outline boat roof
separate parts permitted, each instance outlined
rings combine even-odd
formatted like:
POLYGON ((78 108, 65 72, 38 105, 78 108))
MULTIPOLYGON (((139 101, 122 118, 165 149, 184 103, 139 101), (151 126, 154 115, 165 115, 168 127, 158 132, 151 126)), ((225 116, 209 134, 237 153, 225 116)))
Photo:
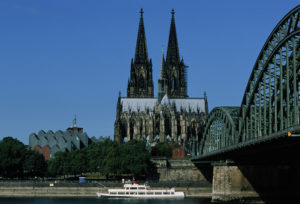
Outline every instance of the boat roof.
POLYGON ((124 184, 124 187, 146 187, 146 185, 144 184, 124 184))

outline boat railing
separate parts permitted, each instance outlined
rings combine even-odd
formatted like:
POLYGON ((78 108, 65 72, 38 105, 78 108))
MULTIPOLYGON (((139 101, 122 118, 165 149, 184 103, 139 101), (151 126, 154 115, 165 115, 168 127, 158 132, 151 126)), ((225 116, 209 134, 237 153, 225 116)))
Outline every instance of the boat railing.
POLYGON ((96 184, 105 188, 107 188, 105 185, 99 182, 96 183, 96 184))

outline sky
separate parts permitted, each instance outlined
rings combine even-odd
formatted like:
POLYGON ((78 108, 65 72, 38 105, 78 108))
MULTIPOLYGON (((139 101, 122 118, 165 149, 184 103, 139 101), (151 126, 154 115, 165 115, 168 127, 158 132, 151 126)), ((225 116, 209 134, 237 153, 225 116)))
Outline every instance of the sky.
POLYGON ((127 93, 127 84, 130 72, 130 62, 134 55, 141 7, 144 11, 144 21, 148 53, 153 63, 154 93, 157 97, 157 83, 160 69, 162 48, 166 54, 172 7, 175 11, 175 19, 180 55, 188 67, 188 97, 202 97, 207 92, 209 110, 219 106, 240 106, 243 95, 254 64, 263 45, 277 23, 291 10, 299 4, 299 0, 191 0, 187 1, 171 0, 154 0, 150 1, 134 0, 29 0, 0 0, 0 139, 10 135, 28 145, 30 133, 36 133, 40 130, 64 130, 71 126, 75 115, 77 119, 77 126, 83 127, 90 137, 109 136, 113 139, 113 127, 116 115, 116 106, 119 90, 124 98, 127 93))

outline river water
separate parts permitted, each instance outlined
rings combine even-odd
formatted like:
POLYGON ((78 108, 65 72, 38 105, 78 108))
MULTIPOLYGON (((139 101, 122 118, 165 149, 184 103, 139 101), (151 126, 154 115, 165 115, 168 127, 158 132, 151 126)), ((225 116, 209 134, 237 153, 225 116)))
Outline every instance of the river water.
POLYGON ((193 198, 171 199, 114 199, 92 198, 0 198, 0 204, 206 204, 210 203, 210 199, 197 198, 193 198))

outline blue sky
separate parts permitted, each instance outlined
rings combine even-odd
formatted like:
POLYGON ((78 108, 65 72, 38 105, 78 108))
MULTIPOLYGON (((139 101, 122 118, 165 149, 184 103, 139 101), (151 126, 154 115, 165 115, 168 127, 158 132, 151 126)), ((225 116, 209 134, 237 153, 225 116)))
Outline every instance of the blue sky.
POLYGON ((71 125, 75 114, 77 115, 77 124, 85 130, 89 136, 113 136, 113 126, 115 118, 116 105, 119 89, 125 97, 130 68, 130 60, 134 55, 139 19, 139 9, 144 8, 144 20, 149 57, 152 58, 155 95, 157 96, 157 80, 159 75, 162 47, 166 51, 171 17, 170 10, 174 8, 180 55, 188 66, 188 96, 201 98, 206 90, 210 110, 217 106, 240 106, 246 85, 256 59, 269 34, 284 15, 300 3, 295 0, 255 0, 249 1, 235 0, 193 0, 187 1, 167 0, 163 1, 121 0, 100 1, 96 0, 25 0, 0 0, 0 7, 0 139, 6 136, 13 136, 28 145, 28 134, 42 130, 64 130, 71 125))

